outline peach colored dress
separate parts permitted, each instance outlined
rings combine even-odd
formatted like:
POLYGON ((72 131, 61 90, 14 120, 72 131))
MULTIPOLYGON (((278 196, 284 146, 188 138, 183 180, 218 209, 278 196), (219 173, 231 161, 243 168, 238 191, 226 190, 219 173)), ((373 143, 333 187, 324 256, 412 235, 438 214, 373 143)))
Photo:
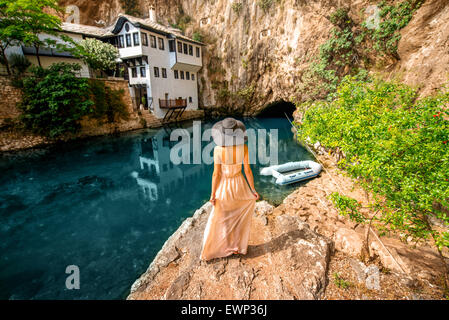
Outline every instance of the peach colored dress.
POLYGON ((201 255, 201 260, 209 260, 215 258, 228 256, 232 254, 236 251, 246 255, 252 218, 254 211, 256 199, 244 177, 242 170, 242 166, 245 156, 244 145, 240 145, 235 147, 236 153, 234 158, 233 153, 233 146, 224 147, 216 146, 214 150, 214 163, 221 163, 221 177, 215 195, 216 201, 208 219, 204 234, 201 255))

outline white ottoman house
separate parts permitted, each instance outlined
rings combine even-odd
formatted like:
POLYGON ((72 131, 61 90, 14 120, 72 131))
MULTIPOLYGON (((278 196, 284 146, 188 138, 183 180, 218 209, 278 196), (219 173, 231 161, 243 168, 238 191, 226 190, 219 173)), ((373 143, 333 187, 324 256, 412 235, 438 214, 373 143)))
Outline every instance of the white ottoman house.
POLYGON ((202 43, 189 38, 181 34, 180 30, 162 25, 156 22, 155 9, 150 8, 150 19, 142 19, 123 14, 120 14, 115 23, 108 33, 113 35, 104 39, 118 48, 125 67, 125 77, 129 79, 131 95, 134 99, 137 105, 150 110, 157 118, 169 117, 174 110, 198 110, 198 72, 202 66, 202 43))

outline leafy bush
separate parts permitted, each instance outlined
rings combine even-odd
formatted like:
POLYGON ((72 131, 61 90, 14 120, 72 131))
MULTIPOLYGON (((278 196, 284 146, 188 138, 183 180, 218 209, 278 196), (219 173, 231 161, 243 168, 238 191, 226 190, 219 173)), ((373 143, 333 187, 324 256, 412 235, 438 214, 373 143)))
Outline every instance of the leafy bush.
MULTIPOLYGON (((445 107, 449 102, 449 93, 441 93, 432 97, 416 100, 417 94, 415 90, 407 86, 378 80, 371 82, 360 82, 348 76, 339 86, 334 99, 330 102, 322 101, 297 106, 306 109, 304 121, 298 128, 302 140, 309 136, 311 144, 319 140, 322 145, 331 148, 339 147, 347 157, 339 163, 352 176, 359 179, 364 187, 379 196, 377 205, 384 208, 379 220, 395 230, 401 230, 417 239, 426 238, 432 236, 440 249, 444 246, 449 247, 449 233, 432 230, 428 217, 433 216, 449 224, 448 210, 449 206, 449 111, 445 107)), ((348 213, 357 212, 357 204, 346 199, 336 199, 348 213)))
POLYGON ((120 0, 120 1, 122 8, 123 9, 124 9, 126 14, 134 16, 139 16, 140 14, 140 13, 137 0, 120 0))
POLYGON ((262 8, 265 13, 270 9, 276 0, 259 0, 258 3, 258 5, 262 8))
POLYGON ((93 38, 88 38, 81 41, 78 46, 80 58, 88 64, 90 68, 95 69, 93 70, 108 71, 114 69, 116 65, 116 61, 119 56, 119 50, 112 45, 93 38))
POLYGON ((334 278, 334 282, 337 287, 341 289, 348 289, 352 284, 341 277, 338 273, 335 273, 333 274, 334 278))
POLYGON ((88 80, 77 77, 77 73, 82 68, 76 64, 57 63, 52 65, 46 69, 39 67, 34 67, 30 68, 31 75, 23 80, 23 96, 22 103, 18 105, 22 112, 21 119, 25 126, 36 133, 52 137, 60 136, 67 132, 76 133, 80 127, 79 120, 85 115, 89 114, 92 110, 92 101, 88 100, 89 94, 89 87, 88 80))
POLYGON ((203 41, 203 37, 201 33, 198 31, 197 31, 193 33, 192 39, 195 41, 201 42, 203 41))
POLYGON ((311 63, 301 76, 301 82, 297 88, 297 92, 303 101, 307 100, 322 99, 335 92, 342 78, 347 75, 356 75, 363 80, 366 73, 365 68, 379 57, 372 57, 372 47, 383 55, 388 55, 398 59, 397 47, 400 36, 399 31, 407 25, 415 12, 422 4, 423 0, 405 0, 395 5, 390 5, 384 0, 379 4, 381 21, 379 28, 374 30, 368 29, 365 23, 359 25, 354 22, 349 15, 349 8, 340 8, 330 14, 329 20, 333 25, 329 39, 319 47, 319 54, 311 58, 311 63))
POLYGON ((297 88, 299 93, 307 98, 303 100, 324 98, 330 93, 335 92, 339 83, 343 77, 348 74, 354 75, 358 74, 364 70, 361 66, 361 54, 358 47, 362 38, 359 30, 354 29, 355 24, 348 14, 350 10, 343 8, 339 8, 329 16, 329 20, 335 26, 331 31, 331 37, 319 47, 319 55, 313 58, 308 69, 303 74, 301 78, 301 83, 297 88))
POLYGON ((242 11, 243 4, 240 2, 236 2, 232 3, 232 8, 234 12, 238 15, 240 15, 241 9, 242 11))
POLYGON ((384 0, 379 3, 381 22, 378 29, 372 30, 368 30, 374 42, 374 47, 377 51, 392 55, 397 58, 397 49, 398 43, 401 37, 399 31, 406 26, 407 26, 416 10, 421 6, 424 1, 422 0, 406 0, 394 5, 384 0))
POLYGON ((94 107, 92 115, 93 118, 100 119, 106 118, 107 122, 111 123, 122 119, 126 120, 129 119, 129 113, 126 105, 123 100, 123 96, 124 92, 123 89, 119 90, 115 90, 105 85, 104 81, 96 80, 90 80, 89 85, 90 83, 91 98, 94 102, 94 107))

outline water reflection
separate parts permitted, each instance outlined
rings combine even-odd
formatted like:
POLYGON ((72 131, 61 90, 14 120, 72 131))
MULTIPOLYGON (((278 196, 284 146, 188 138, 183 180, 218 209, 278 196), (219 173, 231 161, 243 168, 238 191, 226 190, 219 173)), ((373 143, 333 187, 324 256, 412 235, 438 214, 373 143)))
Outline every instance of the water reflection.
MULTIPOLYGON (((117 137, 103 137, 50 148, 45 151, 0 159, 0 299, 116 299, 125 297, 132 283, 147 267, 168 237, 210 197, 212 165, 203 164, 188 164, 174 165, 170 160, 170 150, 177 141, 170 142, 171 129, 148 130, 123 134, 117 137), (64 286, 66 276, 65 269, 68 265, 78 265, 81 273, 81 289, 69 291, 64 286)), ((290 125, 286 119, 243 119, 247 128, 278 129, 280 162, 309 159, 309 155, 293 141, 290 125)), ((280 187, 274 184, 271 177, 263 177, 258 174, 259 168, 257 163, 253 168, 256 187, 263 198, 276 203, 298 185, 280 187)), ((183 125, 193 139, 192 122, 183 125)), ((202 122, 202 131, 212 127, 213 122, 202 122)), ((202 142, 203 148, 210 142, 202 142)))

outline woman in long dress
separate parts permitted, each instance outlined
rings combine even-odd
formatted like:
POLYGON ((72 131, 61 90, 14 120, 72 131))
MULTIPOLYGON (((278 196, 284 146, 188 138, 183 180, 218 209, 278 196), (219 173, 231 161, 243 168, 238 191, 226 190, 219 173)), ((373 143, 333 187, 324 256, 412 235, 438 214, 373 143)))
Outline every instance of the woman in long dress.
POLYGON ((204 234, 201 255, 201 260, 209 260, 215 258, 224 257, 234 254, 246 254, 252 218, 256 200, 260 198, 255 189, 253 175, 249 164, 248 147, 244 142, 246 138, 246 129, 242 122, 231 118, 227 118, 214 125, 212 135, 217 145, 214 149, 214 172, 212 178, 212 189, 210 202, 214 205, 207 222, 204 234), (247 182, 246 182, 242 172, 242 163, 247 182))

